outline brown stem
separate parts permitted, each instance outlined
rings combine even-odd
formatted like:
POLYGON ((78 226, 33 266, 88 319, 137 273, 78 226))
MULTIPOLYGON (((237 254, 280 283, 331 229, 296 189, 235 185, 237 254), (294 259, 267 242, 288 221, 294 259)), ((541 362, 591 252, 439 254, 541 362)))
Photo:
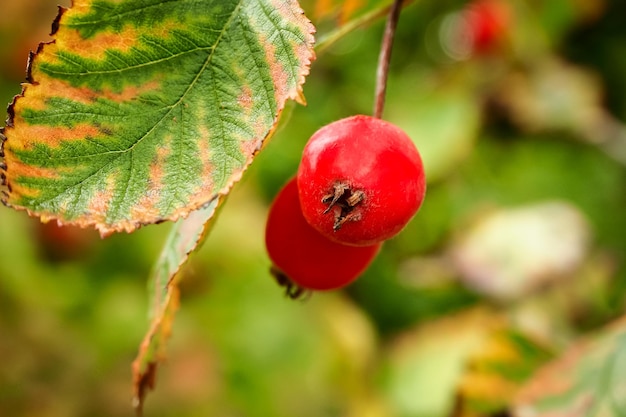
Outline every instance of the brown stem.
POLYGON ((392 47, 399 17, 402 6, 403 0, 395 0, 389 12, 384 33, 378 62, 376 84, 374 112, 374 117, 381 119, 384 107, 387 81, 392 47))

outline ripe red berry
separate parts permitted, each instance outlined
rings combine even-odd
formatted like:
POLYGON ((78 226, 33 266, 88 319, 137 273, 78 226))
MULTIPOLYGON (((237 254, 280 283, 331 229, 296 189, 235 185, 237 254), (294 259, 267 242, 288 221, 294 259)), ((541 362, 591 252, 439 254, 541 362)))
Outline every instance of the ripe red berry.
POLYGON ((473 55, 483 55, 502 45, 512 24, 510 4, 502 0, 473 0, 467 4, 460 10, 449 15, 445 20, 440 34, 443 48, 452 58, 460 60, 466 59, 473 55))
POLYGON ((280 284, 286 286, 287 294, 295 298, 305 289, 318 290, 328 290, 340 288, 355 280, 367 267, 379 251, 381 244, 359 247, 347 246, 330 241, 313 229, 305 220, 301 212, 295 178, 288 182, 276 197, 270 209, 267 221, 265 241, 268 254, 274 265, 274 271, 280 284))
POLYGON ((358 246, 369 245, 388 239, 400 232, 421 206, 425 193, 426 185, 422 161, 416 147, 406 133, 396 126, 380 119, 362 115, 356 115, 328 124, 314 133, 305 147, 297 176, 300 201, 303 214, 308 223, 325 236, 339 243, 358 246))
POLYGON ((468 5, 464 13, 467 22, 468 28, 472 35, 473 41, 473 49, 477 52, 484 52, 490 49, 501 39, 505 32, 509 22, 508 10, 508 5, 504 2, 500 0, 476 0, 468 5))

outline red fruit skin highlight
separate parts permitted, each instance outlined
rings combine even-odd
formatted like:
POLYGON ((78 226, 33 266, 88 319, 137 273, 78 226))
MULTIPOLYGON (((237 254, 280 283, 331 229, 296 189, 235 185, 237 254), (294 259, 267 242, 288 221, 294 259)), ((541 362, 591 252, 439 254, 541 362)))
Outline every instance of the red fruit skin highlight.
POLYGON ((286 184, 276 197, 270 209, 267 220, 265 241, 268 254, 274 265, 294 283, 306 289, 317 290, 330 290, 340 288, 354 281, 369 265, 380 250, 381 244, 359 247, 342 245, 329 240, 320 234, 307 223, 301 212, 296 181, 295 177, 286 184))
POLYGON ((328 124, 314 133, 305 147, 297 176, 300 202, 304 216, 308 223, 326 237, 339 243, 358 246, 369 245, 389 239, 401 231, 421 206, 425 194, 426 184, 422 160, 414 144, 405 132, 391 123, 365 115, 356 115, 328 124), (344 222, 338 231, 335 224, 336 214, 334 209, 329 210, 323 200, 338 182, 347 184, 353 192, 359 190, 364 193, 364 199, 352 210, 358 220, 344 222))

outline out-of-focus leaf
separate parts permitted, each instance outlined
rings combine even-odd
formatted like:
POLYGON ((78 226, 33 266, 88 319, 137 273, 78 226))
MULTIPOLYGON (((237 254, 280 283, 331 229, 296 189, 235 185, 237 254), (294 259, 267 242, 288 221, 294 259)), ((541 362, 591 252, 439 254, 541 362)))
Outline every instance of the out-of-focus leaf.
POLYGON ((598 78, 588 71, 554 59, 546 59, 536 62, 530 71, 520 72, 513 72, 502 82, 498 95, 498 99, 508 109, 513 120, 522 128, 534 132, 546 129, 565 129, 579 131, 584 129, 585 124, 594 123, 594 119, 602 115, 602 87, 598 78))
POLYGON ((464 375, 461 380, 455 416, 462 417, 493 415, 505 411, 519 389, 538 367, 545 363, 551 356, 551 351, 520 331, 509 328, 496 329, 483 343, 469 361, 464 375))
POLYGON ((71 8, 61 10, 53 25, 54 41, 40 46, 29 62, 28 81, 9 109, 3 149, 3 203, 45 219, 57 219, 62 223, 96 227, 102 234, 134 230, 141 225, 180 218, 229 192, 271 133, 287 98, 303 101, 301 87, 313 57, 313 28, 295 0, 262 1, 208 0, 181 0, 165 2, 158 0, 75 0, 71 8))
POLYGON ((481 119, 481 107, 477 103, 477 98, 465 91, 463 85, 449 85, 434 91, 418 91, 421 87, 417 84, 412 90, 410 85, 403 85, 401 90, 389 95, 395 99, 387 101, 387 111, 393 122, 399 125, 406 131, 416 144, 422 156, 428 181, 436 181, 454 170, 462 159, 469 155, 477 135, 481 119))
POLYGON ((388 6, 393 2, 390 0, 302 0, 301 3, 304 9, 309 13, 316 24, 326 26, 327 20, 334 29, 374 9, 388 6))
POLYGON ((454 408, 457 389, 463 375, 463 371, 472 354, 483 345, 484 341, 493 330, 500 327, 503 319, 493 312, 481 309, 474 309, 425 324, 417 328, 403 333, 392 344, 388 353, 389 359, 383 389, 392 410, 392 416, 417 416, 440 417, 450 416, 454 408))
POLYGON ((532 4, 532 19, 537 19, 534 28, 544 31, 546 36, 549 37, 552 43, 560 43, 570 32, 572 28, 579 24, 592 22, 604 13, 607 7, 607 0, 601 0, 590 1, 582 0, 552 0, 554 1, 536 3, 532 4))
POLYGON ((389 354, 390 360, 385 389, 395 415, 439 417, 449 416, 468 417, 491 415, 503 410, 522 385, 534 371, 551 357, 550 347, 545 347, 494 310, 480 308, 470 310, 434 321, 402 334, 391 347, 389 354))
POLYGON ((514 417, 548 417, 557 416, 580 417, 626 417, 626 323, 623 319, 598 334, 574 345, 560 358, 541 369, 529 383, 521 390, 514 403, 513 413, 514 417))
POLYGON ((585 217, 572 205, 562 202, 552 201, 492 212, 477 221, 460 236, 451 250, 451 257, 460 272, 462 280, 470 287, 482 293, 503 301, 517 299, 553 281, 567 277, 581 265, 585 258, 589 246, 590 228, 585 217))
MULTIPOLYGON (((596 45, 603 44, 606 39, 616 39, 606 44, 623 45, 612 35, 594 30, 580 30, 581 26, 592 28, 599 19, 612 19, 621 6, 604 0, 589 1, 556 0, 529 4, 516 3, 514 17, 517 24, 515 30, 510 32, 512 52, 523 65, 512 66, 507 76, 500 82, 495 95, 495 102, 508 112, 510 119, 519 129, 534 133, 550 130, 573 133, 573 137, 598 145, 602 150, 622 164, 626 166, 626 126, 606 108, 607 95, 624 96, 618 92, 620 83, 612 82, 611 91, 606 91, 608 73, 613 73, 621 80, 615 56, 622 56, 621 52, 604 46, 596 49, 596 45), (585 67, 574 64, 554 54, 555 47, 560 47, 565 39, 570 59, 573 55, 578 62, 587 61, 586 57, 607 55, 604 74, 597 66, 597 62, 585 67), (593 32, 596 38, 588 35, 593 32)), ((600 26, 614 26, 604 21, 600 26)))
POLYGON ((366 310, 381 332, 385 335, 412 328, 415 324, 453 314, 477 304, 478 297, 458 283, 454 278, 447 275, 448 269, 437 264, 436 260, 432 263, 422 258, 409 258, 400 263, 393 250, 392 242, 389 242, 366 272, 353 284, 348 289, 351 296, 366 310), (423 273, 432 274, 428 276, 418 275, 423 273))
POLYGON ((497 99, 507 110, 512 120, 521 128, 530 132, 538 132, 548 130, 557 130, 568 131, 583 140, 597 145, 613 158, 626 165, 626 125, 611 115, 604 107, 604 90, 599 77, 585 69, 553 59, 537 61, 529 71, 521 72, 512 72, 502 83, 497 94, 497 99))
MULTIPOLYGON (((338 23, 342 23, 348 20, 360 9, 366 5, 367 1, 365 0, 347 0, 343 1, 335 0, 316 0, 310 2, 313 9, 313 17, 317 20, 322 20, 331 17, 339 17, 338 23)), ((303 3, 310 3, 305 0, 303 3)))
MULTIPOLYGON (((392 1, 388 0, 378 0, 370 1, 368 5, 364 7, 360 0, 350 0, 341 2, 341 7, 333 7, 332 2, 324 0, 319 3, 323 5, 321 10, 320 18, 329 15, 332 10, 338 14, 338 18, 335 23, 331 24, 329 29, 320 34, 316 49, 319 54, 349 33, 357 29, 371 24, 386 16, 391 7, 392 1)), ((408 0, 403 3, 404 8, 414 0, 408 0)))
POLYGON ((133 384, 134 392, 133 405, 141 412, 143 401, 148 390, 154 388, 157 367, 159 362, 164 359, 165 351, 165 343, 170 335, 175 313, 179 305, 178 273, 180 268, 186 261, 190 253, 195 249, 205 236, 212 218, 220 201, 216 199, 205 208, 193 212, 190 216, 175 223, 164 246, 150 279, 152 300, 151 301, 151 325, 140 346, 138 355, 133 364, 133 384))

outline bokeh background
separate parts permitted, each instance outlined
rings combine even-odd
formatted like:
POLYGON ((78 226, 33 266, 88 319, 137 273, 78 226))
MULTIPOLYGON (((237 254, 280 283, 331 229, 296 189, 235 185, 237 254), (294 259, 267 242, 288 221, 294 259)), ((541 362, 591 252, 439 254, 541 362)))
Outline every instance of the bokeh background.
MULTIPOLYGON (((407 6, 401 16, 393 54, 385 117, 405 129, 421 149, 429 181, 427 197, 418 215, 398 237, 386 243, 379 257, 359 280, 344 291, 317 294, 305 301, 288 300, 271 277, 263 243, 264 220, 273 195, 296 171, 301 151, 310 134, 326 123, 355 113, 372 113, 375 70, 384 19, 375 19, 321 49, 304 89, 308 106, 289 105, 278 131, 231 194, 206 242, 184 269, 181 302, 165 362, 158 371, 156 390, 147 397, 146 416, 292 417, 427 417, 507 415, 521 385, 544 363, 561 355, 576 339, 596 331, 624 314, 626 285, 626 2, 619 0, 502 0, 496 4, 495 30, 476 18, 477 7, 455 0, 419 0, 407 6)), ((120 234, 101 240, 95 231, 44 225, 22 213, 0 208, 0 416, 131 416, 131 364, 148 324, 147 278, 171 225, 148 226, 131 235, 120 234)), ((21 89, 28 52, 47 39, 57 4, 48 0, 2 1, 0 29, 0 102, 8 103, 21 89)), ((318 27, 318 39, 380 7, 375 1, 305 0, 302 7, 318 27)))

